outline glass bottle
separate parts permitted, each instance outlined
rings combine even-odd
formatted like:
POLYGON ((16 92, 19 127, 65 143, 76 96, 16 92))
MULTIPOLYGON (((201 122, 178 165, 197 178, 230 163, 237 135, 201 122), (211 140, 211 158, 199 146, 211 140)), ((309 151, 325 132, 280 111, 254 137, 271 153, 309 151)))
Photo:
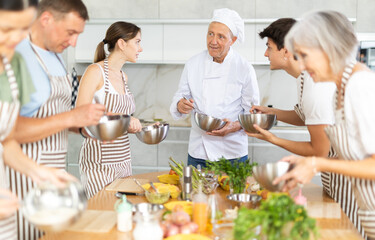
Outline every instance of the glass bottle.
POLYGON ((160 215, 158 214, 154 214, 142 212, 137 212, 135 216, 136 226, 133 232, 133 239, 136 240, 162 240, 163 238, 163 231, 160 225, 159 220, 160 215))
POLYGON ((202 182, 200 181, 198 186, 198 190, 196 194, 193 197, 193 222, 195 222, 198 226, 198 231, 199 233, 203 233, 205 232, 207 227, 208 213, 208 204, 207 197, 202 191, 202 182))
POLYGON ((118 199, 115 205, 115 209, 117 213, 117 227, 118 231, 125 232, 132 230, 132 205, 127 201, 126 196, 124 193, 119 201, 118 199))

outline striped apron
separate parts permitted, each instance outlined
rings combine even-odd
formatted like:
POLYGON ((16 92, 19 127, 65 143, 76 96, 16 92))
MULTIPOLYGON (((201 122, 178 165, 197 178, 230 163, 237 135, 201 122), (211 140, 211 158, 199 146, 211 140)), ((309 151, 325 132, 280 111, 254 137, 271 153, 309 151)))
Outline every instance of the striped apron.
MULTIPOLYGON (((47 166, 65 170, 66 166, 67 140, 67 129, 38 141, 20 145, 27 156, 38 163, 47 166)), ((38 110, 33 117, 36 118, 44 118, 68 111, 71 109, 71 84, 70 75, 66 74, 65 76, 52 76, 49 72, 42 59, 32 45, 31 46, 37 59, 49 78, 51 87, 51 91, 50 96, 44 104, 38 110)), ((22 200, 29 190, 35 186, 31 179, 13 170, 8 168, 11 190, 22 200)), ((17 217, 18 227, 18 235, 20 240, 36 240, 41 237, 42 233, 35 228, 23 218, 21 211, 18 211, 17 217)), ((56 55, 55 55, 58 59, 64 68, 65 67, 60 58, 56 55)))
MULTIPOLYGON (((19 93, 17 83, 15 78, 14 73, 8 60, 6 57, 2 56, 3 65, 7 75, 13 100, 12 102, 0 102, 0 188, 9 188, 8 180, 6 178, 5 174, 5 170, 3 162, 3 148, 1 143, 7 136, 13 128, 19 113, 20 105, 18 98, 19 93)), ((5 219, 0 219, 0 240, 13 240, 17 239, 16 215, 15 214, 5 219)))
MULTIPOLYGON (((360 226, 369 239, 375 239, 375 181, 351 177, 345 177, 350 181, 356 200, 352 199, 344 199, 347 201, 351 208, 349 208, 351 215, 358 222, 354 222, 356 227, 360 226)), ((356 160, 360 162, 360 157, 353 153, 350 147, 348 132, 351 130, 347 128, 345 118, 344 100, 345 88, 350 76, 352 69, 355 64, 355 61, 346 67, 342 79, 341 109, 338 109, 338 92, 336 98, 336 125, 327 127, 325 130, 330 140, 332 146, 338 154, 339 158, 352 161, 356 160)), ((361 232, 363 236, 363 231, 361 231, 361 232)))
MULTIPOLYGON (((321 179, 324 191, 332 198, 337 202, 338 202, 345 213, 350 219, 360 232, 361 231, 360 224, 356 212, 358 208, 350 183, 345 176, 336 173, 326 172, 321 172, 321 179)), ((299 96, 299 103, 294 108, 295 112, 301 119, 301 120, 305 121, 305 116, 302 107, 302 99, 304 83, 304 71, 301 74, 301 88, 299 96)), ((328 156, 330 158, 334 158, 338 156, 332 146, 331 147, 328 156)))
MULTIPOLYGON (((81 180, 88 198, 94 197, 94 195, 116 179, 126 177, 132 175, 131 164, 130 144, 127 132, 125 134, 110 143, 103 144, 101 141, 90 138, 85 139, 81 148, 79 161, 81 180)), ((125 89, 125 94, 109 93, 108 64, 108 59, 104 59, 104 76, 105 98, 104 104, 108 112, 125 114, 130 115, 135 111, 135 105, 134 98, 126 83, 124 73, 122 73, 125 89)), ((98 63, 99 67, 103 70, 98 63)))

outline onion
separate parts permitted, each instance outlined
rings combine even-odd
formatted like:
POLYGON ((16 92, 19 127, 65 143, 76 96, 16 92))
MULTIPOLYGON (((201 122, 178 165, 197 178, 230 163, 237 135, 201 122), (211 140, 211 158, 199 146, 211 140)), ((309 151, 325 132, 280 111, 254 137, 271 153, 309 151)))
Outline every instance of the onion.
POLYGON ((172 222, 177 225, 180 225, 178 226, 184 225, 190 222, 190 216, 186 213, 182 211, 177 211, 179 212, 173 212, 172 215, 172 222))
POLYGON ((167 236, 165 237, 168 237, 179 234, 180 230, 178 226, 174 224, 171 224, 168 229, 167 236))
POLYGON ((186 234, 195 233, 198 231, 198 225, 196 223, 192 222, 189 223, 180 227, 181 231, 182 234, 186 234))

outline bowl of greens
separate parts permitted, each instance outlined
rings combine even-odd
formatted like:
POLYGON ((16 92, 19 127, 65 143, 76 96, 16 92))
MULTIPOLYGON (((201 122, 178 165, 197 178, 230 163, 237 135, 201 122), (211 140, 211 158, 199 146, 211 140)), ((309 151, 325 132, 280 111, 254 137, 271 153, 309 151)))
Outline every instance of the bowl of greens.
POLYGON ((307 240, 313 236, 315 240, 317 236, 317 231, 316 220, 308 216, 307 211, 303 206, 296 204, 287 194, 272 194, 266 201, 262 201, 258 209, 239 208, 238 215, 235 220, 234 231, 234 239, 239 240, 257 239, 280 240, 294 239, 307 240))
POLYGON ((229 184, 231 188, 231 194, 242 193, 246 192, 246 183, 248 176, 252 176, 253 168, 258 163, 250 163, 249 159, 243 162, 237 161, 232 162, 225 158, 221 158, 217 161, 207 161, 207 165, 206 169, 207 173, 209 171, 219 176, 226 175, 229 177, 229 184))

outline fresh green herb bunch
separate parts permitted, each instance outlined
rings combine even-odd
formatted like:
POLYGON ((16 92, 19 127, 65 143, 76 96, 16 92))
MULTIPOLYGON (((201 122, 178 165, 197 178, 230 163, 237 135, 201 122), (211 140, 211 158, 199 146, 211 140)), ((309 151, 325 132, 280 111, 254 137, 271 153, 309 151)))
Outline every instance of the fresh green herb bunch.
POLYGON ((234 232, 234 236, 236 240, 262 239, 273 240, 293 240, 298 239, 305 240, 310 239, 312 233, 316 238, 318 233, 315 219, 308 217, 306 209, 303 206, 295 204, 293 200, 287 195, 273 194, 266 200, 262 202, 259 209, 253 209, 241 208, 238 213, 238 216, 235 221, 234 232), (261 229, 260 232, 255 230, 259 225, 261 229))
MULTIPOLYGON (((257 163, 250 163, 249 159, 243 162, 238 161, 234 161, 233 164, 225 158, 221 158, 217 161, 207 161, 207 165, 206 172, 211 171, 215 174, 221 176, 225 174, 229 176, 229 183, 233 190, 233 193, 242 193, 246 185, 246 180, 248 176, 252 176, 252 171, 253 167, 257 165, 257 163)), ((227 179, 225 183, 226 185, 228 180, 227 179)))
MULTIPOLYGON (((200 172, 193 166, 191 166, 192 170, 192 186, 194 190, 198 189, 199 182, 201 181, 203 185, 207 183, 208 182, 206 178, 204 178, 200 172)), ((174 170, 181 180, 182 178, 183 180, 183 169, 185 166, 183 162, 177 163, 171 156, 170 158, 171 162, 169 162, 169 166, 174 170)))

